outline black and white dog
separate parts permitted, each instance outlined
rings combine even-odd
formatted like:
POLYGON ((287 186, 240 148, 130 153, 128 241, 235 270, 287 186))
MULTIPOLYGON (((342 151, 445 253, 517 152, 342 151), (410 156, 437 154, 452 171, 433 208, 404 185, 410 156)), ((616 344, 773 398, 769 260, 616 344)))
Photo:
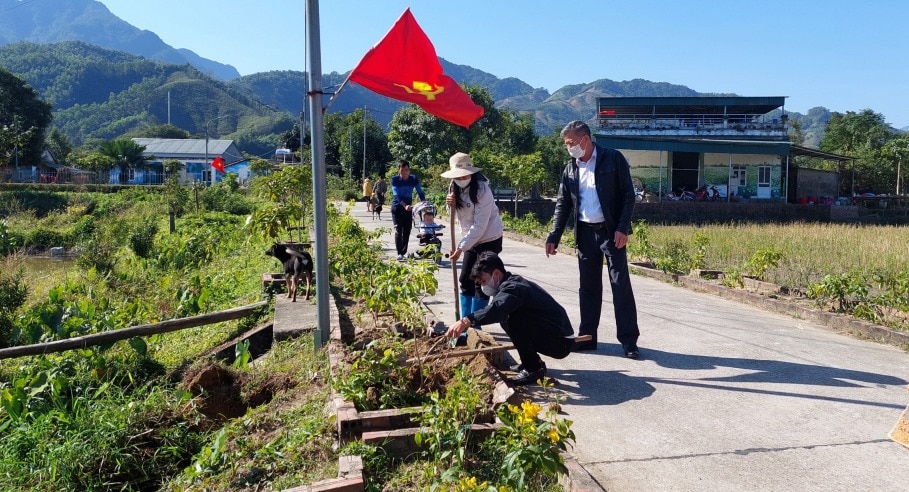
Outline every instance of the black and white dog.
POLYGON ((310 294, 313 277, 313 261, 311 255, 305 251, 301 251, 289 246, 276 243, 266 251, 266 255, 273 256, 283 263, 284 271, 284 277, 287 290, 287 298, 292 298, 292 302, 296 302, 297 292, 297 288, 300 282, 305 279, 307 283, 306 294, 306 300, 310 300, 310 294))

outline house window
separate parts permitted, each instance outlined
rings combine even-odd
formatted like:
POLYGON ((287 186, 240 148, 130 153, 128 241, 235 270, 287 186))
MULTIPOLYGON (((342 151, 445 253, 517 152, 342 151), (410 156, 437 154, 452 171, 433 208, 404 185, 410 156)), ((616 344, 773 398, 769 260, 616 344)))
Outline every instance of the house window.
POLYGON ((771 182, 771 168, 768 166, 760 166, 758 169, 758 181, 759 185, 764 185, 769 186, 771 182))
POLYGON ((730 177, 730 184, 734 186, 747 186, 747 174, 745 166, 740 166, 736 165, 732 167, 730 177))

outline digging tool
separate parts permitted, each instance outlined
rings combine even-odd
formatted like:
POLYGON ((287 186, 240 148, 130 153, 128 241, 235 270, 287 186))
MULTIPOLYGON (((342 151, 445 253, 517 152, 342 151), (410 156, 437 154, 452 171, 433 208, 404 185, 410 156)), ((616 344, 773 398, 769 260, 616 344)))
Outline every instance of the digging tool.
MULTIPOLYGON (((488 354, 501 352, 514 349, 514 344, 503 345, 464 350, 457 350, 439 354, 434 354, 422 357, 417 357, 406 359, 405 364, 421 363, 446 358, 461 357, 465 357, 482 354, 488 354)), ((590 341, 593 337, 590 335, 580 335, 575 338, 575 343, 590 341)))
MULTIPOLYGON (((454 299, 455 321, 461 320, 459 297, 459 292, 458 277, 456 261, 450 260, 453 278, 454 299)), ((456 248, 455 229, 455 206, 449 206, 448 210, 450 218, 450 225, 451 249, 453 252, 456 248)), ((448 193, 451 194, 455 192, 454 188, 455 184, 450 181, 448 193)))

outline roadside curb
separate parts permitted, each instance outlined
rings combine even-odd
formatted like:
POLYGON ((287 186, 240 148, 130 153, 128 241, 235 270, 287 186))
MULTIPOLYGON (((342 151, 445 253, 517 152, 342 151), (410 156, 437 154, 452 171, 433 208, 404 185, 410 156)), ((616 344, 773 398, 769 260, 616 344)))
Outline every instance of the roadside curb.
MULTIPOLYGON (((769 311, 815 322, 837 332, 893 345, 909 351, 909 332, 897 331, 885 326, 861 320, 842 314, 825 311, 788 302, 784 300, 740 289, 731 288, 688 275, 672 274, 630 263, 630 271, 635 274, 659 280, 686 288, 747 304, 769 311)), ((529 244, 538 244, 543 247, 546 239, 539 239, 512 232, 505 231, 504 235, 509 239, 529 244)), ((560 246, 558 252, 575 256, 574 249, 560 246)))

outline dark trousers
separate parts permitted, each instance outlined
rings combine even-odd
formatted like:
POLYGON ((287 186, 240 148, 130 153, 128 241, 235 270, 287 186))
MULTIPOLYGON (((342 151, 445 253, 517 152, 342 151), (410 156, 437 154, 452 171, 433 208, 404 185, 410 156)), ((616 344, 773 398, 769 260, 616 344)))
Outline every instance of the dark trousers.
POLYGON ((470 278, 471 271, 477 260, 479 254, 485 251, 492 251, 498 254, 502 251, 503 238, 499 238, 488 242, 477 244, 469 250, 463 252, 461 270, 459 278, 460 293, 468 297, 477 297, 481 299, 488 299, 489 297, 483 293, 480 287, 475 281, 470 278))
POLYGON ((580 279, 579 288, 581 320, 578 331, 579 335, 590 335, 596 340, 601 315, 603 288, 603 258, 606 257, 615 315, 617 340, 626 348, 636 347, 639 334, 635 301, 630 280, 627 258, 627 248, 615 248, 613 233, 605 227, 596 228, 578 220, 577 233, 577 244, 580 279))
POLYGON ((403 205, 393 207, 392 216, 396 250, 398 255, 406 255, 413 225, 411 213, 405 209, 403 205))
POLYGON ((565 338, 561 333, 559 327, 541 323, 539 318, 526 314, 526 311, 519 310, 512 313, 506 321, 500 324, 511 340, 525 369, 532 372, 540 369, 542 362, 538 354, 542 354, 558 359, 564 358, 569 354, 574 343, 572 339, 565 338))

